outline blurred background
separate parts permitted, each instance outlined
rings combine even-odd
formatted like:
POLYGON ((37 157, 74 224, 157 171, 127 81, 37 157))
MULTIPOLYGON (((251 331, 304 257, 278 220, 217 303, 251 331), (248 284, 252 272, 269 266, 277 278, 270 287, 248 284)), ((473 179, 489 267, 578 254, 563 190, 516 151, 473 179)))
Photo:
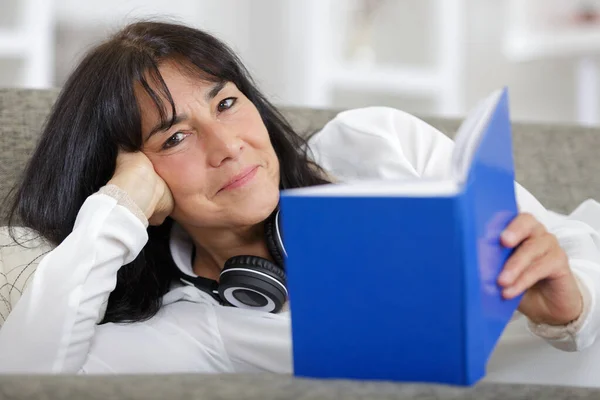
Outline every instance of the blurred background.
POLYGON ((0 87, 44 88, 61 86, 71 71, 88 49, 128 22, 144 18, 163 19, 185 23, 211 32, 230 45, 241 57, 262 89, 278 105, 346 108, 373 105, 387 105, 422 115, 463 116, 478 100, 497 88, 508 85, 514 120, 600 125, 600 100, 599 65, 596 57, 600 52, 600 0, 220 0, 108 0, 83 2, 78 0, 0 0, 0 87))

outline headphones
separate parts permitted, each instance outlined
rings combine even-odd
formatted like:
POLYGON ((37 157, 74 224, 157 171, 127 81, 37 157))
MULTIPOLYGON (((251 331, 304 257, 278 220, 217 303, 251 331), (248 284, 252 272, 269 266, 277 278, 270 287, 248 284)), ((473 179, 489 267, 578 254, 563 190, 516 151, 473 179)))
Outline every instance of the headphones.
POLYGON ((284 261, 287 255, 282 238, 279 207, 265 221, 265 238, 268 250, 275 263, 262 257, 245 255, 235 256, 226 261, 218 282, 204 277, 190 276, 180 271, 180 279, 183 283, 194 286, 210 295, 222 304, 235 307, 275 313, 279 312, 287 300, 288 296, 284 266, 284 261))

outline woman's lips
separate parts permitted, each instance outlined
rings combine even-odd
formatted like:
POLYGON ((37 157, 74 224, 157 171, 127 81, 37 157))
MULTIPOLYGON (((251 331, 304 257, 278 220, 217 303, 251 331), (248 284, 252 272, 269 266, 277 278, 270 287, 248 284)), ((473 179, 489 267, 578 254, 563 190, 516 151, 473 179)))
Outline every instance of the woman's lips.
POLYGON ((256 174, 259 166, 255 164, 254 166, 248 167, 242 170, 242 172, 234 177, 225 185, 218 192, 235 189, 243 186, 252 180, 256 174))

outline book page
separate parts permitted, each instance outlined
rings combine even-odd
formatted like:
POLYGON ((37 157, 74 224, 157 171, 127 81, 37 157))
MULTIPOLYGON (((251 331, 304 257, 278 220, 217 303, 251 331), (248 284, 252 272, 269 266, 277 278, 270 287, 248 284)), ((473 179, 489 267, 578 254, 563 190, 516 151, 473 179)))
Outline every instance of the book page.
POLYGON ((406 179, 408 180, 365 180, 293 189, 286 189, 286 195, 305 196, 343 196, 380 197, 384 196, 421 197, 448 197, 459 193, 460 187, 454 180, 449 180, 419 179, 421 180, 406 179))
POLYGON ((490 118, 494 111, 496 106, 502 95, 502 90, 497 90, 486 98, 480 101, 470 113, 460 127, 454 139, 455 143, 452 159, 452 176, 460 186, 465 181, 474 155, 484 133, 490 118))

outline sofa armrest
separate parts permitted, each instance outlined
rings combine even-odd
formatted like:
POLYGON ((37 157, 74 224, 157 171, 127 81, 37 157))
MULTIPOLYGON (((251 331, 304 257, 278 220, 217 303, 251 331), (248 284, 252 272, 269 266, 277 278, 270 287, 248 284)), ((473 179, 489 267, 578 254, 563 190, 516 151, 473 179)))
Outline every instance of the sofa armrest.
POLYGON ((100 376, 0 376, 0 398, 21 399, 41 399, 56 398, 77 400, 81 398, 96 399, 171 399, 254 399, 258 400, 277 399, 418 399, 503 399, 507 400, 526 399, 561 400, 574 398, 581 399, 600 399, 600 389, 484 383, 468 388, 444 386, 339 380, 323 380, 301 379, 283 375, 267 374, 237 375, 233 374, 215 375, 173 375, 100 376))

